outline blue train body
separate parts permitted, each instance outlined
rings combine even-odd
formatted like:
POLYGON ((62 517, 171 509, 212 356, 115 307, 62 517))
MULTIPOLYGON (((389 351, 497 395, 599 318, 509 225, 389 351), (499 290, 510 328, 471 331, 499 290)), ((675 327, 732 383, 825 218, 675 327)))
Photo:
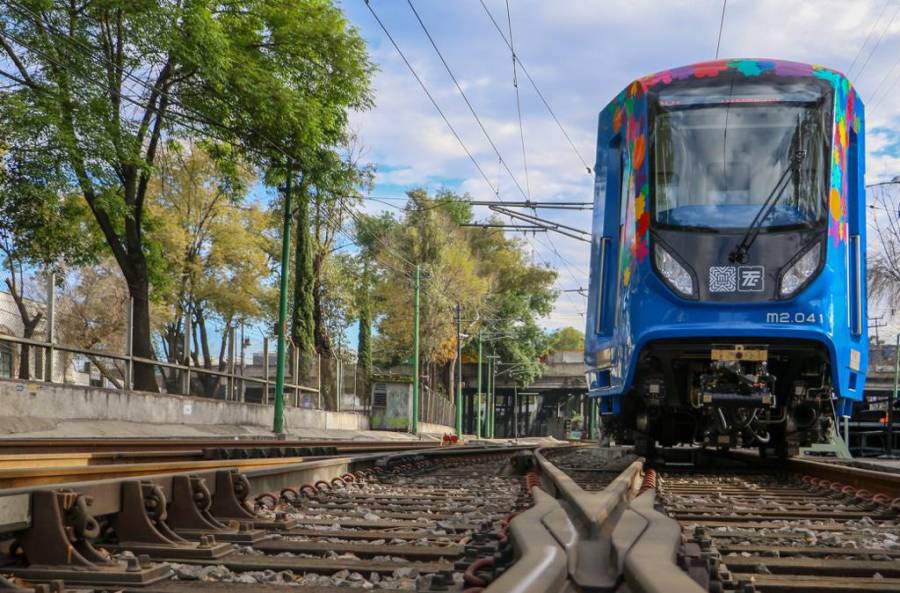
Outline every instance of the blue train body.
POLYGON ((848 415, 853 401, 862 399, 867 363, 865 256, 864 107, 845 76, 827 68, 774 60, 731 60, 702 63, 659 73, 632 83, 604 108, 599 117, 589 301, 585 349, 590 395, 598 398, 605 423, 650 445, 698 442, 726 447, 750 444, 781 449, 826 439, 836 415, 848 415))

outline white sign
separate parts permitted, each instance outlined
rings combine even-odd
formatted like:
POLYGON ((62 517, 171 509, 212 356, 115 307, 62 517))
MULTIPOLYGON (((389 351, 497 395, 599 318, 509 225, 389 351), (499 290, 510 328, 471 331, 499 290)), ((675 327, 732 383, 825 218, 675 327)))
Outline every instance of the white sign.
POLYGON ((192 402, 185 402, 183 405, 183 415, 188 416, 192 415, 192 402))

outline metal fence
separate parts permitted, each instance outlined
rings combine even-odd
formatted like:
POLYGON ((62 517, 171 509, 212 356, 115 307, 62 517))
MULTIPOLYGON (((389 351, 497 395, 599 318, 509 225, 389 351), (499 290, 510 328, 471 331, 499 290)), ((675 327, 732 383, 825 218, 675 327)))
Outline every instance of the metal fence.
MULTIPOLYGON (((24 379, 66 384, 117 388, 127 390, 133 389, 134 366, 138 364, 152 365, 156 371, 157 384, 162 392, 244 402, 271 403, 274 396, 275 374, 273 365, 262 365, 262 376, 247 375, 247 367, 234 359, 227 360, 223 370, 202 366, 141 358, 130 353, 120 354, 100 350, 79 348, 52 342, 0 334, 3 354, 10 356, 10 361, 2 365, 3 374, 18 378, 18 365, 14 361, 23 355, 23 345, 35 362, 29 365, 30 373, 24 379), (98 372, 102 363, 104 372, 98 372)), ((320 388, 302 384, 298 370, 300 357, 294 353, 291 365, 286 365, 285 391, 287 404, 302 407, 323 408, 320 388)), ((304 382, 319 382, 319 364, 310 364, 314 375, 305 377, 304 382)))

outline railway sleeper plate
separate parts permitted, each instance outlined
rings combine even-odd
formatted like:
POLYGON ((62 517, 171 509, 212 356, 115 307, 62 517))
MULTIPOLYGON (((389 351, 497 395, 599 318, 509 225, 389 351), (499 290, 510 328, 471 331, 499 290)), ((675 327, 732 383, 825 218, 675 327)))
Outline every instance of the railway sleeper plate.
POLYGON ((82 567, 70 565, 31 565, 27 567, 4 567, 4 572, 27 581, 39 583, 61 580, 67 583, 73 583, 100 586, 145 585, 155 583, 172 576, 173 572, 168 566, 162 565, 145 566, 132 564, 126 565, 122 563, 111 566, 82 567))
POLYGON ((129 551, 138 555, 146 555, 153 559, 172 560, 196 559, 209 560, 216 560, 226 556, 234 551, 234 546, 230 543, 217 543, 210 545, 186 544, 158 544, 127 542, 122 542, 118 544, 104 544, 100 546, 114 553, 129 551))

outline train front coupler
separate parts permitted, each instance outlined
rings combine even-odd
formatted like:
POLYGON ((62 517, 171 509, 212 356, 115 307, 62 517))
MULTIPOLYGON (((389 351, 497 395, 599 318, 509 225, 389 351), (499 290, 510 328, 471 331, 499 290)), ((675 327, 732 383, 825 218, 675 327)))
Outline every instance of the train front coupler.
POLYGON ((768 372, 768 352, 765 346, 746 347, 741 345, 723 346, 716 345, 711 350, 709 371, 700 376, 699 403, 707 420, 703 435, 704 443, 722 448, 741 447, 745 439, 762 443, 767 442, 769 437, 766 431, 759 428, 758 422, 760 415, 767 416, 776 402, 774 393, 775 377, 768 372))

